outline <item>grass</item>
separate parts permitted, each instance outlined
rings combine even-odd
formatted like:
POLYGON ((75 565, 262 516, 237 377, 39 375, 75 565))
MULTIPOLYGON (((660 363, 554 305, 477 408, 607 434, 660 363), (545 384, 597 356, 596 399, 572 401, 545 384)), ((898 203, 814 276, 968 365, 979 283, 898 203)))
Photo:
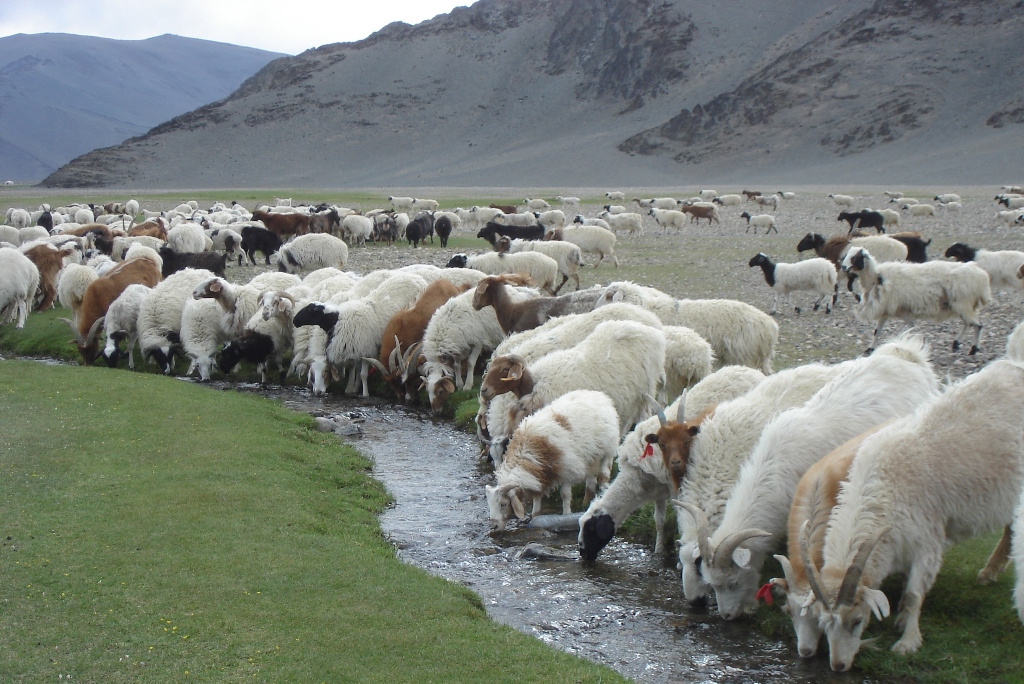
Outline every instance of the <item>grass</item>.
POLYGON ((52 681, 63 675, 82 681, 619 681, 613 672, 549 648, 537 640, 490 622, 475 594, 397 561, 375 518, 389 501, 383 487, 369 476, 370 462, 332 436, 313 431, 311 420, 259 397, 215 392, 167 378, 98 368, 54 367, 23 361, 5 361, 0 372, 0 469, 5 485, 0 510, 0 565, 5 589, 0 622, 0 681, 52 681))

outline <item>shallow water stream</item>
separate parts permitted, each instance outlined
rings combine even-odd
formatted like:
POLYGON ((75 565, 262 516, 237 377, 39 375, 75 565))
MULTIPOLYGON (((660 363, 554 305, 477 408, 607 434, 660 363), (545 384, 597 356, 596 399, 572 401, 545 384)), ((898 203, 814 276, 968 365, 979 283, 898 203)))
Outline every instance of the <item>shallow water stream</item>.
MULTIPOLYGON (((540 638, 556 647, 606 665, 640 682, 708 682, 857 681, 849 676, 832 675, 824 655, 806 662, 798 658, 791 643, 764 638, 746 623, 725 623, 716 616, 686 609, 676 571, 651 555, 651 549, 616 538, 604 549, 596 564, 587 567, 578 562, 517 559, 515 554, 530 542, 539 542, 552 551, 575 556, 576 534, 519 528, 493 537, 489 532, 484 486, 494 480, 490 464, 480 461, 475 438, 421 411, 372 399, 364 401, 347 398, 312 399, 307 391, 293 388, 262 389, 251 385, 238 388, 277 398, 290 408, 316 415, 358 415, 365 435, 347 439, 374 461, 374 475, 384 483, 396 502, 381 517, 382 527, 403 560, 476 591, 493 619, 540 638)), ((560 503, 546 502, 544 512, 560 512, 560 503)))

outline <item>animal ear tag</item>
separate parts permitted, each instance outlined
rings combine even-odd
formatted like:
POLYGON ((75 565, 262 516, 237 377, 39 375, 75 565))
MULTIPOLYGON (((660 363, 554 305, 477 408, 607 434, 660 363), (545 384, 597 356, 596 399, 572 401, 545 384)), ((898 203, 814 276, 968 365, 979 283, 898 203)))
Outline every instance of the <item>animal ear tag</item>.
POLYGON ((771 592, 772 583, 770 582, 763 585, 758 591, 755 596, 755 601, 760 600, 764 600, 767 606, 771 606, 773 602, 772 591, 771 592))
POLYGON ((649 457, 653 455, 653 443, 648 442, 641 456, 641 460, 642 459, 649 457))

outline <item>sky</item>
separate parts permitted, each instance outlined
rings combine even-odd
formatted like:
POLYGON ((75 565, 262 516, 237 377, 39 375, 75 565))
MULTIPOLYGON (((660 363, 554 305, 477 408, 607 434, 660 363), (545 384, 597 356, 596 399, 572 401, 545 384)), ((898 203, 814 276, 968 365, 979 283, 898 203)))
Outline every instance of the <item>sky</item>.
POLYGON ((122 39, 142 39, 167 33, 254 47, 293 55, 324 44, 360 40, 395 20, 415 24, 462 5, 470 5, 474 0, 245 0, 0 0, 0 37, 21 33, 68 33, 122 39))

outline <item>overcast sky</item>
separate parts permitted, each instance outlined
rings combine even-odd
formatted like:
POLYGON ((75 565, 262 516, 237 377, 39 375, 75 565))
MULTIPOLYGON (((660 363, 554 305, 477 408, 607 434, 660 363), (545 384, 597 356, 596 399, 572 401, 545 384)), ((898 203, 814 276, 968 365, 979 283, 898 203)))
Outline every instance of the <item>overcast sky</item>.
POLYGON ((167 33, 255 47, 272 51, 293 54, 324 44, 359 40, 395 20, 413 24, 450 11, 453 7, 472 4, 473 0, 224 0, 0 0, 0 37, 18 33, 56 32, 90 35, 121 39, 142 39, 167 33))

